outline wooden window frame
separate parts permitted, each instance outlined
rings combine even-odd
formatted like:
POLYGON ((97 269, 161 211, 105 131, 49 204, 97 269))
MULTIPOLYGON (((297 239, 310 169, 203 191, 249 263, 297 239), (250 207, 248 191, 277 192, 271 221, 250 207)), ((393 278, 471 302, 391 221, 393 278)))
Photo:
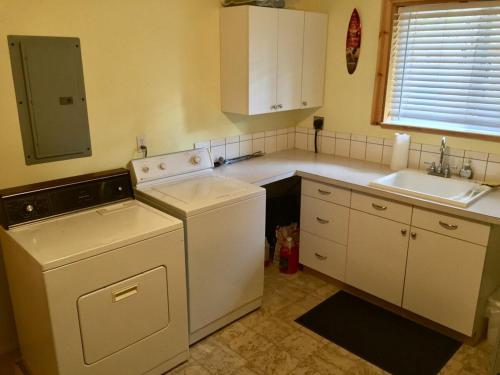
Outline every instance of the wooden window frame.
MULTIPOLYGON (((391 45, 393 28, 393 18, 400 7, 404 6, 434 4, 460 2, 469 2, 470 1, 451 0, 382 0, 382 9, 379 36, 379 43, 377 61, 377 66, 372 105, 371 124, 377 126, 387 129, 446 135, 500 142, 500 135, 488 135, 465 132, 459 130, 455 131, 424 128, 415 126, 393 125, 383 124, 389 73, 391 45)), ((487 1, 489 0, 471 0, 470 2, 487 1)))

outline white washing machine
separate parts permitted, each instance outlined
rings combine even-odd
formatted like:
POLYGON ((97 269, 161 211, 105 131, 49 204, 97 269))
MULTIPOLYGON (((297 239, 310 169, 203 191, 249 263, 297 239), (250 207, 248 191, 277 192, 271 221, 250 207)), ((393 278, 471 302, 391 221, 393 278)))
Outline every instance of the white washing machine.
POLYGON ((183 220, 185 229, 188 284, 189 338, 191 344, 233 321, 261 306, 263 291, 265 232, 265 189, 230 178, 223 177, 213 172, 213 163, 208 149, 199 149, 135 160, 131 162, 133 180, 136 185, 136 198, 183 220))
POLYGON ((32 375, 159 375, 188 359, 188 328, 183 225, 181 221, 133 199, 133 192, 128 171, 124 169, 66 179, 24 187, 0 191, 2 226, 1 237, 23 362, 32 375))

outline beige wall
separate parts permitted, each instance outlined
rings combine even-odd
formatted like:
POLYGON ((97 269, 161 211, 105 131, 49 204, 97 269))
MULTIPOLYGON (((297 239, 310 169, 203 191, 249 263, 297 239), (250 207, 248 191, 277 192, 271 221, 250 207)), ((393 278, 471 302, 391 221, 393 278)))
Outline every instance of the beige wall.
MULTIPOLYGON (((330 13, 328 48, 325 106, 314 114, 325 116, 325 129, 374 136, 391 137, 394 131, 384 129, 370 124, 370 120, 378 45, 378 37, 381 9, 381 0, 291 0, 290 4, 299 8, 326 12, 330 13), (345 41, 348 23, 353 8, 357 8, 362 22, 362 43, 360 59, 356 72, 352 75, 347 74, 345 59, 345 41)), ((454 147, 496 153, 500 153, 500 143, 494 142, 488 142, 455 137, 449 137, 449 144, 454 147)), ((420 133, 412 133, 412 139, 416 142, 438 144, 440 136, 420 133)), ((310 126, 313 120, 309 117, 299 122, 299 126, 310 126)))
POLYGON ((192 147, 194 141, 262 130, 268 128, 293 126, 299 113, 295 112, 249 117, 224 114, 219 111, 219 0, 92 0, 78 1, 56 0, 0 0, 0 127, 2 143, 0 150, 0 188, 43 180, 124 166, 135 154, 136 135, 145 134, 151 154, 170 152, 192 147), (64 36, 77 36, 81 38, 83 61, 93 153, 92 157, 26 167, 24 161, 6 37, 9 34, 64 36))

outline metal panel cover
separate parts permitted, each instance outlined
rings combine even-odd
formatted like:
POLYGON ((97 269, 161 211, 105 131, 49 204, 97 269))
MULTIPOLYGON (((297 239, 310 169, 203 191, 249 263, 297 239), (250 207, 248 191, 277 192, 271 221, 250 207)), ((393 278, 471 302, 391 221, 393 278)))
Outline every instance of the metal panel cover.
POLYGON ((91 146, 87 112, 80 44, 79 38, 26 36, 8 36, 11 62, 26 165, 81 157, 91 155, 91 146))

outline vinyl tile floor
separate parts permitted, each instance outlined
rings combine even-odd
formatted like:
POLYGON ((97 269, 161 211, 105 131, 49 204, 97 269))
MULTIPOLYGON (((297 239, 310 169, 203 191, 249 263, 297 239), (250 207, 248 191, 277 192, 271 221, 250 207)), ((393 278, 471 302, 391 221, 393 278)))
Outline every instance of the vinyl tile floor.
MULTIPOLYGON (((191 347, 191 360, 167 373, 169 375, 306 375, 367 375, 386 374, 384 371, 299 325, 294 320, 339 290, 311 274, 300 272, 294 275, 284 275, 279 273, 276 267, 267 267, 265 274, 265 288, 262 308, 231 324, 191 347)), ((444 367, 439 375, 487 375, 489 371, 491 351, 487 344, 484 342, 475 347, 463 345, 444 367)), ((12 364, 17 355, 0 356, 0 375, 18 375, 22 373, 12 364)))
MULTIPOLYGON (((294 320, 318 304, 338 291, 334 286, 308 273, 299 272, 294 275, 281 275, 276 267, 267 267, 265 274, 265 288, 262 308, 231 324, 191 347, 191 358, 188 362, 169 372, 168 375, 292 375, 337 375, 341 374, 354 375, 386 374, 387 373, 362 359, 299 325, 294 320)), ((488 343, 484 342, 475 347, 463 345, 441 371, 439 375, 487 375, 489 371, 491 352, 488 343)))

